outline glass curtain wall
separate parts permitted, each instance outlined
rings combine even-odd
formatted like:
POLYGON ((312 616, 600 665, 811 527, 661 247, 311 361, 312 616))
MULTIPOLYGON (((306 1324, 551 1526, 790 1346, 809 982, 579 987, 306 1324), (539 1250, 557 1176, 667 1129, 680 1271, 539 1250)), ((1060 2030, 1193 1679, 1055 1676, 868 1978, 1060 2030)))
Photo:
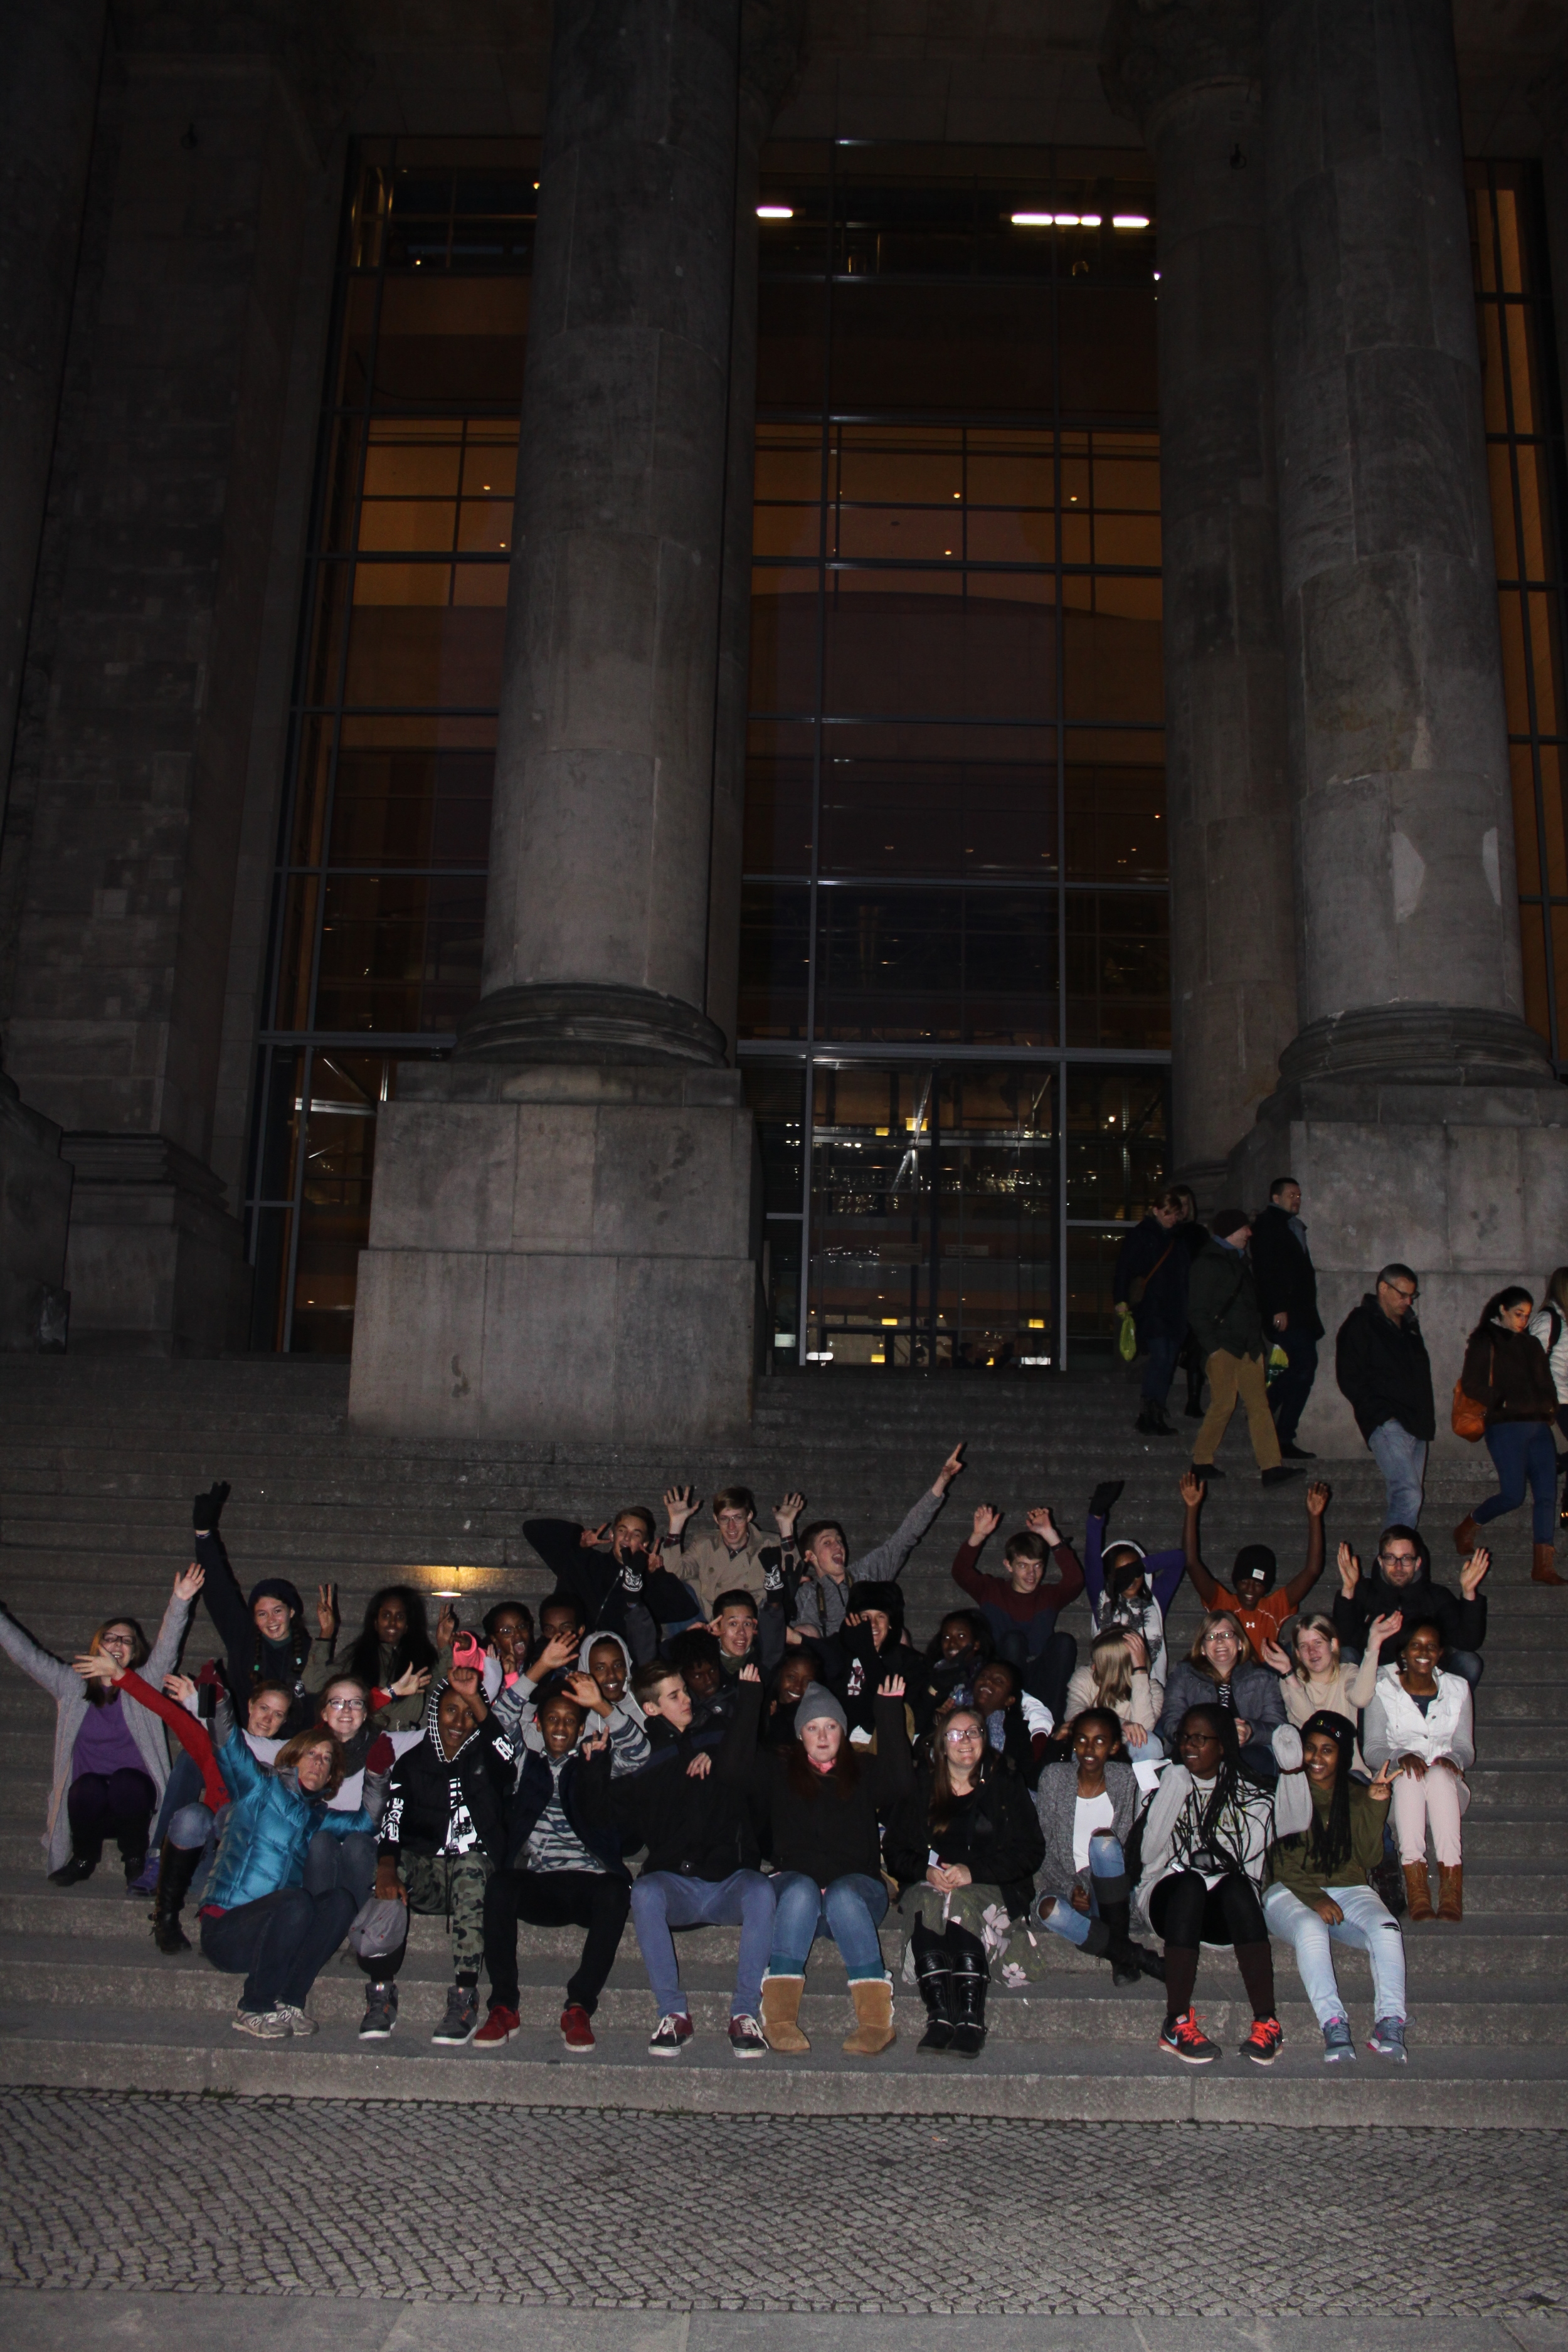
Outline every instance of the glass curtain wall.
POLYGON ((740 1050, 763 1135, 773 1363, 1046 1367, 1110 1331, 1109 1265, 1119 1231, 1163 1175, 1170 1019, 1163 754, 1153 189, 1133 154, 836 145, 777 144, 763 158, 759 400, 740 1050))
POLYGON ((1568 854, 1565 850, 1564 760, 1568 740, 1563 698, 1562 578, 1564 483, 1563 412, 1537 165, 1478 162, 1469 167, 1472 241, 1495 540, 1528 1019, 1547 1040, 1560 1076, 1568 1076, 1568 854))
POLYGON ((358 1253, 367 1240, 377 1112, 394 1090, 397 1060, 449 1050, 460 1015, 479 998, 492 772, 527 320, 537 152, 532 143, 367 142, 358 153, 345 228, 333 369, 328 381, 274 908, 271 966, 258 1057, 248 1241, 256 1273, 255 1347, 343 1353, 351 1344, 358 1253))

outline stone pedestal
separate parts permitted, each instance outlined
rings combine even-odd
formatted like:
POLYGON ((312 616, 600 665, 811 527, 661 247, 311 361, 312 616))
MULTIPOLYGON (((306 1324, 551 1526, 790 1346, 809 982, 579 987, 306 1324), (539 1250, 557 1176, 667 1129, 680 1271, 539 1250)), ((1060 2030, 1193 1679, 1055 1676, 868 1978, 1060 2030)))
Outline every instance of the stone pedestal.
POLYGON ((65 1274, 71 1298, 71 1351, 148 1357, 214 1355, 246 1344, 249 1271, 244 1261, 242 1227, 224 1208, 222 1183, 204 1163, 162 1137, 77 1133, 66 1135, 61 1150, 76 1173, 65 1274))
POLYGON ((0 1350, 58 1352, 66 1343, 65 1259, 72 1195, 72 1167, 60 1154, 61 1129, 22 1104, 14 1083, 0 1073, 0 1350))
POLYGON ((360 1256, 350 1412, 356 1426, 380 1431, 640 1444, 721 1435, 750 1419, 761 1173, 753 1124, 736 1072, 671 1067, 496 1066, 469 1064, 402 1066, 396 1099, 381 1112, 370 1245, 360 1256))

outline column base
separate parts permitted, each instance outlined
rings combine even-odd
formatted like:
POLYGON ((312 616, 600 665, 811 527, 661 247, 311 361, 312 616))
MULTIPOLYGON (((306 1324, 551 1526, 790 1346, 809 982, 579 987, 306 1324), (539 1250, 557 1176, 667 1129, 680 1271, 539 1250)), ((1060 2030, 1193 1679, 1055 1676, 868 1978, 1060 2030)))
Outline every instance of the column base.
POLYGON ((204 1162, 162 1136, 67 1132, 61 1149, 76 1174, 65 1273, 71 1297, 71 1352, 156 1357, 216 1356, 244 1345, 250 1288, 240 1223, 225 1208, 223 1182, 204 1162))
POLYGON ((559 1063, 604 1066, 641 1066, 675 1064, 722 1066, 727 1056, 723 1034, 705 1014, 685 1003, 647 989, 584 982, 516 986, 488 994, 461 1023, 456 1052, 458 1059, 535 1065, 559 1063))
POLYGON ((64 1349, 68 1302, 64 1273, 72 1192, 72 1168, 60 1155, 61 1129, 22 1104, 16 1083, 0 1072, 0 1350, 60 1352, 64 1349))
POLYGON ((1280 1092, 1314 1078, 1437 1087, 1552 1087, 1556 1081, 1544 1042, 1519 1017, 1476 1009, 1412 1004, 1363 1009, 1319 1020, 1302 1030, 1279 1056, 1280 1092))
POLYGON ((1359 1454, 1363 1443, 1333 1377, 1334 1334, 1385 1262, 1408 1264, 1420 1280, 1419 1316, 1432 1365, 1440 1446, 1473 1454, 1448 1433, 1448 1401, 1468 1334, 1492 1290, 1522 1281, 1539 1299, 1568 1225, 1568 1089, 1555 1080, 1537 1039, 1527 1054, 1491 1015, 1453 1014, 1446 1060, 1429 1026, 1415 1067, 1396 1077, 1381 1061, 1376 1023, 1404 1018, 1398 1013, 1314 1025, 1281 1058, 1281 1083, 1228 1161, 1226 1197, 1257 1211, 1278 1175, 1300 1181, 1323 1325, 1319 1375, 1299 1433, 1302 1444, 1327 1456, 1359 1454), (1362 1059, 1361 1075, 1349 1074, 1352 1053, 1362 1059))
POLYGON ((354 1426, 380 1433, 651 1445, 741 1433, 750 1423, 754 1372, 761 1186, 754 1124, 736 1071, 552 1062, 522 1067, 471 1061, 401 1066, 397 1097, 380 1115, 370 1244, 360 1255, 349 1407, 354 1426))

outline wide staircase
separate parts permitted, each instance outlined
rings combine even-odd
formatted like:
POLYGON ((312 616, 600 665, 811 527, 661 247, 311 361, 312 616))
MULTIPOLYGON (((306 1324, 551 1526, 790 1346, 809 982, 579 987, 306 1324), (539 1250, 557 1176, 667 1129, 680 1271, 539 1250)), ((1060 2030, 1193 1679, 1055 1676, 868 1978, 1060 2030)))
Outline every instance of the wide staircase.
MULTIPOLYGON (((1467 1840, 1465 1922, 1407 1927, 1412 2063, 1398 2071, 1363 2053, 1356 2068, 1329 2070, 1286 1948, 1276 1948, 1286 2054, 1266 2075, 1235 2055, 1248 2020, 1229 1955, 1205 1957, 1196 2003, 1226 2061, 1193 2074, 1155 2052, 1163 1999, 1152 1984, 1114 1990, 1107 1968, 1052 1941, 1046 1981, 991 1997, 991 2040, 978 2063, 917 2058, 919 1997, 896 1984, 898 2043, 879 2060, 846 2060, 838 2047, 851 2022, 840 1963, 819 1944, 802 2013, 812 2055, 736 2066, 723 2035, 736 1934, 700 1930, 680 1945, 698 2036, 677 2063, 647 2058, 652 2006, 630 1928, 599 2012, 595 2055, 568 2056, 554 2028, 578 1933, 523 1930, 523 2037, 494 2058, 430 2047, 450 1972, 442 1921, 416 1921, 393 2040, 360 2044, 363 1978, 342 1957, 317 1982, 317 2037, 259 2048, 229 2029, 237 1987, 192 1953, 165 1959, 152 1946, 145 1901, 126 1898, 112 1848, 90 1882, 66 1892, 47 1885, 39 1841, 49 1782, 53 1705, 6 1661, 0 1667, 0 2079, 11 2084, 696 2109, 1562 2126, 1568 2121, 1568 2012, 1557 1987, 1568 1898, 1568 1809, 1557 1754, 1567 1713, 1568 1596, 1530 1584, 1528 1515, 1517 1514, 1498 1534, 1467 1840)), ((1113 1528, 1154 1545, 1177 1541, 1185 1437, 1156 1442, 1134 1434, 1135 1394, 1121 1373, 1055 1378, 826 1373, 765 1381, 744 1444, 677 1454, 365 1440, 347 1428, 345 1370, 278 1359, 158 1365, 26 1359, 0 1364, 0 1598, 44 1645, 68 1658, 109 1612, 132 1612, 152 1631, 190 1546, 190 1496, 217 1476, 233 1482, 224 1528, 241 1580, 284 1572, 305 1591, 331 1580, 352 1624, 374 1588, 395 1577, 458 1594, 467 1622, 504 1592, 538 1600, 550 1580, 521 1533, 525 1517, 549 1511, 596 1521, 674 1483, 750 1482, 763 1507, 798 1485, 812 1514, 841 1517, 857 1552, 889 1532, 962 1437, 969 1467, 903 1577, 919 1639, 957 1597, 947 1570, 977 1501, 996 1502, 1016 1526, 1025 1507, 1048 1500, 1074 1541, 1097 1480, 1126 1478, 1113 1528)), ((1205 1556, 1221 1574, 1243 1541, 1271 1541, 1288 1576, 1305 1543, 1302 1486, 1260 1489, 1237 1415, 1205 1517, 1205 1556)), ((1448 1529, 1491 1483, 1484 1453, 1438 1456, 1424 1515, 1440 1579, 1458 1574, 1448 1529)), ((1335 1487, 1329 1530, 1369 1553, 1381 1520, 1382 1481, 1366 1456, 1319 1465, 1335 1487)), ((1360 2044, 1371 2020, 1365 1964, 1349 1954, 1339 1964, 1360 2044)), ((1198 1610, 1185 1584, 1173 1612, 1173 1649, 1184 1649, 1198 1610)), ((185 1664, 216 1654, 212 1629, 198 1605, 185 1664)), ((1081 1601, 1062 1621, 1085 1643, 1089 1618, 1081 1601)))

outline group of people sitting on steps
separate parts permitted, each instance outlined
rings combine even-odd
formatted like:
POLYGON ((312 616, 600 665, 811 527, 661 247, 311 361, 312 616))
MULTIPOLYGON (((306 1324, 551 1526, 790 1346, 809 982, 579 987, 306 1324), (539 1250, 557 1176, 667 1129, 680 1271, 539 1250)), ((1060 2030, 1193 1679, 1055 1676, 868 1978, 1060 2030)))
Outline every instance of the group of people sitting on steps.
POLYGON ((1415 1529, 1385 1528, 1371 1570, 1342 1542, 1331 1611, 1308 1605, 1324 1568, 1328 1486, 1308 1487, 1305 1565, 1283 1585, 1266 1546, 1245 1546, 1223 1585, 1201 1557, 1202 1479, 1184 1475, 1182 1544, 1154 1552, 1108 1529, 1120 1483, 1095 1490, 1081 1562, 1047 1507, 1029 1510, 992 1570, 980 1564, 1002 1516, 982 1505, 952 1567, 961 1601, 922 1646, 907 1633, 900 1573, 963 1466, 960 1445, 891 1536, 856 1561, 837 1521, 800 1523, 804 1496, 786 1496, 765 1531, 745 1487, 721 1490, 704 1524, 689 1487, 665 1494, 665 1530, 639 1506, 596 1528, 537 1518, 523 1530, 556 1580, 539 1610, 503 1599, 470 1632, 447 1606, 432 1637, 419 1591, 399 1585, 373 1597, 357 1636, 343 1638, 333 1586, 318 1589, 314 1627, 293 1584, 270 1577, 242 1591, 219 1528, 226 1485, 195 1498, 194 1549, 151 1645, 132 1618, 110 1619, 74 1661, 57 1660, 0 1610, 0 1645, 58 1700, 54 1778, 45 1843, 56 1884, 89 1879, 113 1838, 131 1893, 151 1892, 157 1948, 183 1952, 187 1902, 207 1960, 244 1979, 234 2026, 260 2042, 311 2034, 310 1987, 345 1939, 367 1982, 363 2039, 393 2032, 411 1912, 446 1921, 454 1973, 434 2042, 497 2052, 520 2032, 519 1923, 584 1929, 559 2021, 569 2052, 595 2048, 594 2016, 630 1916, 654 1998, 653 2055, 677 2056, 694 2036, 673 1936, 713 1923, 740 1928, 728 2039, 737 2059, 808 2050, 800 2013, 814 1942, 837 1946, 854 2012, 845 2053, 873 2057, 894 2042, 893 1987, 882 1937, 896 1912, 901 1975, 926 2011, 921 2052, 973 2058, 986 2041, 988 1988, 1037 1981, 1063 1941, 1106 1963, 1119 1987, 1149 1976, 1166 1988, 1160 2049, 1192 2065, 1220 2057, 1192 2006, 1203 1948, 1231 1946, 1254 2018, 1241 2054, 1266 2066, 1280 2049, 1270 1933, 1290 1943, 1331 2063, 1356 2057, 1332 1948, 1364 1950, 1373 1985, 1373 2053, 1405 2058, 1405 1950, 1397 1916, 1457 1922, 1462 1912, 1461 1824, 1486 1624, 1486 1550, 1467 1559, 1455 1591, 1436 1582, 1415 1529), (178 1666, 195 1601, 205 1601, 222 1654, 188 1676, 178 1666), (1166 1622, 1184 1574, 1205 1611, 1186 1654, 1173 1655, 1166 1622), (1094 1633, 1083 1663, 1058 1617, 1087 1589, 1094 1633), (1435 1910, 1426 1854, 1429 1832, 1440 1871, 1435 1910))

